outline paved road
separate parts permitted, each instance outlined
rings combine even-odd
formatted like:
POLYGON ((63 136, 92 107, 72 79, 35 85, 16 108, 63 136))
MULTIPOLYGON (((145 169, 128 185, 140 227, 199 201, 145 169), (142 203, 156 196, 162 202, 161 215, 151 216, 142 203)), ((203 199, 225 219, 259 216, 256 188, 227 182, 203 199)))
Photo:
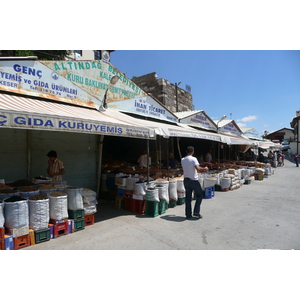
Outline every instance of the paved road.
POLYGON ((262 181, 255 181, 236 190, 225 192, 216 192, 214 198, 203 200, 201 208, 203 219, 199 220, 186 220, 184 214, 184 205, 168 209, 164 215, 152 218, 132 214, 126 211, 114 209, 111 204, 99 204, 95 224, 87 227, 83 230, 36 245, 24 248, 22 250, 79 250, 83 249, 90 250, 96 249, 121 250, 139 249, 168 250, 214 250, 269 249, 300 249, 300 200, 299 196, 300 186, 299 176, 300 168, 296 168, 294 164, 286 160, 285 167, 277 168, 274 175, 262 181))

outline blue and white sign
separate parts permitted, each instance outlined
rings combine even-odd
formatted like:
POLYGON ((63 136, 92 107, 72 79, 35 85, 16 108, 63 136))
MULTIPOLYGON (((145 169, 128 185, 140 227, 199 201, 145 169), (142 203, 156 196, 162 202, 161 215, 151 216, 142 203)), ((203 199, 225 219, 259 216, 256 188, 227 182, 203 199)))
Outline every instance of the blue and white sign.
POLYGON ((145 116, 171 122, 177 122, 177 117, 171 113, 165 108, 152 98, 149 96, 144 97, 139 97, 132 99, 115 102, 107 104, 109 107, 115 109, 125 112, 133 113, 145 116))

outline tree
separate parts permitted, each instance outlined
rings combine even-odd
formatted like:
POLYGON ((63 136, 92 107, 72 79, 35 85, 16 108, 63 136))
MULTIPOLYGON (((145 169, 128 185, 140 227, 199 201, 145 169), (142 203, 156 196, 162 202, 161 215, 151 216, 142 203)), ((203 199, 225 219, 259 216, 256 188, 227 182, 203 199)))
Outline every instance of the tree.
POLYGON ((71 54, 72 50, 0 50, 0 56, 5 57, 5 56, 12 57, 17 56, 15 57, 22 56, 36 56, 41 60, 64 60, 67 56, 71 54))

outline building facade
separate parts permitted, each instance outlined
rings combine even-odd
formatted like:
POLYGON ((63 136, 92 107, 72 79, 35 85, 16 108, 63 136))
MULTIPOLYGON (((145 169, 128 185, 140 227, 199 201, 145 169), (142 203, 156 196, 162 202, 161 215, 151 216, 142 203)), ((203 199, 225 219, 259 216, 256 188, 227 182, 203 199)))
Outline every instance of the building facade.
POLYGON ((132 80, 135 83, 144 91, 149 94, 150 94, 166 107, 168 109, 173 112, 191 111, 194 109, 193 104, 192 94, 185 90, 179 87, 179 84, 172 84, 167 80, 162 78, 158 78, 156 72, 155 72, 137 77, 133 77, 132 80))

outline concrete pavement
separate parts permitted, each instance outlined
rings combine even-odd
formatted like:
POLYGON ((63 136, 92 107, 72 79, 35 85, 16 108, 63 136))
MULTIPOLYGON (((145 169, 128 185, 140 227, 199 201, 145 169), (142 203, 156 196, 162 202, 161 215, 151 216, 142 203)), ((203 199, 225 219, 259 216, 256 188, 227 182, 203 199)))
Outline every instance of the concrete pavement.
POLYGON ((99 203, 94 225, 88 226, 83 230, 36 245, 24 248, 22 250, 146 250, 215 250, 266 249, 300 249, 300 200, 299 196, 300 186, 299 176, 300 168, 296 168, 294 163, 285 160, 285 167, 280 167, 275 170, 275 174, 262 181, 255 181, 236 190, 225 192, 215 192, 215 197, 211 199, 203 199, 201 207, 202 220, 185 220, 184 205, 169 208, 166 213, 154 218, 150 218, 143 215, 135 215, 129 212, 115 209, 111 203, 99 203))

